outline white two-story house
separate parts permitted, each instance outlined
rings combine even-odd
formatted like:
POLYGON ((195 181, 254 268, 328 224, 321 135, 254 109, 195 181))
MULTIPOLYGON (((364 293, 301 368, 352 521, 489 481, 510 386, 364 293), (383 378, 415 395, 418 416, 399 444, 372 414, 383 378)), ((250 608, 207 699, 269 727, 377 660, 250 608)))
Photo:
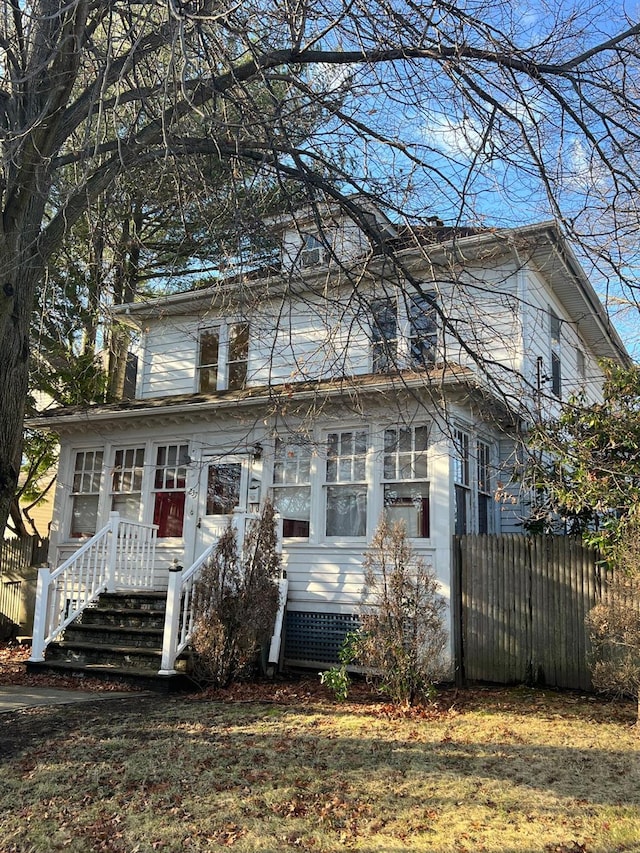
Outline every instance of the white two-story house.
POLYGON ((271 224, 282 249, 278 263, 213 279, 208 287, 117 307, 116 316, 135 330, 138 339, 135 396, 119 403, 47 411, 36 423, 59 433, 61 447, 50 560, 55 568, 104 526, 115 510, 122 518, 157 527, 152 586, 164 590, 173 565, 191 566, 216 537, 234 510, 256 511, 269 495, 282 517, 283 563, 288 582, 284 650, 285 661, 315 665, 331 661, 358 606, 362 584, 362 560, 382 513, 404 522, 414 547, 436 571, 445 598, 450 592, 452 534, 520 531, 526 508, 514 479, 522 434, 532 422, 556 412, 563 399, 582 389, 596 399, 600 385, 599 358, 628 362, 627 354, 584 272, 553 222, 508 231, 446 229, 441 223, 415 230, 369 220, 384 240, 384 250, 372 247, 368 233, 346 216, 329 209, 321 227, 312 215, 271 224))

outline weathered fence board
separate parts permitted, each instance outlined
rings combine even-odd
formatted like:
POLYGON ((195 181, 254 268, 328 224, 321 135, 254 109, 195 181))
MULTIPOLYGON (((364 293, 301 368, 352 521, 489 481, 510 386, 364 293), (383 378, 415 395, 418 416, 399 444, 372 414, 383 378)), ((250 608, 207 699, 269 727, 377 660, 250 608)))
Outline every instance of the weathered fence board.
POLYGON ((503 536, 463 536, 454 538, 454 587, 453 618, 460 623, 455 626, 454 635, 458 680, 476 680, 503 683, 529 682, 564 688, 591 689, 591 680, 588 665, 589 643, 585 622, 586 613, 600 600, 602 587, 601 570, 597 564, 594 552, 573 537, 531 536, 512 534, 503 536))
POLYGON ((18 573, 24 568, 40 565, 46 561, 49 544, 49 540, 41 540, 36 536, 29 537, 0 540, 0 574, 18 573))

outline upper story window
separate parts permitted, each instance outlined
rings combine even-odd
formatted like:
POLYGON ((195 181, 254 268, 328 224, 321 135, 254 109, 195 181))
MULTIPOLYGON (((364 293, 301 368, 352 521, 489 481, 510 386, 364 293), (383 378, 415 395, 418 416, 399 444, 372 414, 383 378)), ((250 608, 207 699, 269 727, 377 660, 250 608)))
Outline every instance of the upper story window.
POLYGON ((99 497, 103 460, 103 451, 98 450, 77 451, 75 458, 72 489, 70 536, 76 538, 87 536, 92 536, 96 533, 99 497))
POLYGON ((430 537, 429 489, 427 457, 429 438, 429 428, 425 425, 419 426, 400 426, 387 428, 384 433, 383 475, 384 507, 390 521, 404 521, 408 535, 412 537, 430 537))
POLYGON ((330 432, 327 437, 326 483, 326 536, 364 537, 367 531, 367 491, 366 464, 368 445, 368 431, 364 429, 330 432))
POLYGON ((207 393, 222 390, 238 390, 244 387, 246 383, 249 345, 249 323, 226 323, 210 329, 203 330, 200 334, 200 342, 198 372, 198 387, 200 392, 207 393))
POLYGON ((311 234, 307 233, 302 235, 302 246, 300 254, 300 260, 302 267, 310 267, 322 264, 325 260, 325 247, 323 243, 316 234, 311 234))
POLYGON ((432 292, 412 296, 409 306, 409 357, 412 367, 426 367, 434 365, 436 361, 437 335, 438 330, 435 306, 436 294, 432 292))
POLYGON ((184 513, 186 490, 186 467, 189 461, 189 448, 187 444, 170 444, 157 447, 153 489, 154 497, 154 524, 158 524, 158 537, 181 537, 183 532, 184 513))
POLYGON ((140 521, 140 514, 145 452, 143 447, 116 450, 111 477, 111 503, 112 511, 116 511, 129 520, 140 521))
POLYGON ((311 451, 309 446, 292 440, 288 441, 276 438, 273 478, 273 494, 274 506, 283 519, 283 533, 284 537, 308 538, 310 526, 311 488, 310 482, 311 474, 311 451))
POLYGON ((438 330, 435 305, 436 295, 430 291, 399 300, 395 296, 372 300, 371 306, 371 325, 372 371, 377 373, 406 368, 423 368, 432 366, 436 360, 438 330))
POLYGON ((371 307, 371 332, 373 371, 375 373, 385 372, 395 369, 397 365, 397 348, 398 344, 397 311, 395 299, 388 298, 375 300, 371 307))

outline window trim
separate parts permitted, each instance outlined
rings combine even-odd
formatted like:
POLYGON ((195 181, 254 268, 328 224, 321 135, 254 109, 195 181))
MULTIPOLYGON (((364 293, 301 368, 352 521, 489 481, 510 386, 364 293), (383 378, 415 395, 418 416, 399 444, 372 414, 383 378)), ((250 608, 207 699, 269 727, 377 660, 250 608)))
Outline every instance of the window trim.
POLYGON ((185 539, 185 523, 187 519, 186 504, 188 473, 188 466, 190 459, 190 446, 188 442, 176 441, 157 442, 153 444, 151 456, 153 460, 151 467, 152 475, 149 491, 153 523, 158 525, 158 539, 179 541, 185 539), (180 535, 170 534, 162 534, 162 526, 159 515, 163 505, 171 506, 173 504, 181 504, 182 528, 180 535), (184 470, 184 484, 180 487, 167 487, 166 482, 168 470, 174 470, 179 481, 178 471, 184 470), (160 465, 158 459, 160 450, 164 448, 165 452, 172 447, 176 447, 176 460, 175 465, 165 463, 160 465), (158 475, 159 471, 164 471, 162 487, 157 486, 158 475), (181 449, 186 447, 186 455, 181 462, 181 449), (169 495, 182 495, 181 499, 174 499, 169 495))
POLYGON ((227 319, 199 328, 198 333, 198 355, 196 367, 196 393, 215 393, 228 390, 241 390, 247 386, 250 349, 250 324, 248 320, 240 319, 227 319), (203 338, 207 335, 212 335, 217 332, 218 341, 217 352, 217 361, 202 363, 203 338), (246 340, 243 351, 244 357, 231 359, 233 342, 239 335, 233 336, 233 329, 245 328, 246 340), (216 367, 215 387, 203 389, 202 370, 211 370, 216 367), (241 383, 230 383, 231 365, 239 365, 243 366, 241 383))
MULTIPOLYGON (((369 516, 371 505, 370 487, 371 483, 370 469, 371 449, 371 434, 370 427, 359 425, 351 427, 345 425, 324 431, 323 436, 323 443, 325 459, 324 472, 322 479, 323 507, 323 530, 324 538, 328 541, 365 541, 369 534, 369 516), (330 490, 351 487, 359 487, 360 491, 364 491, 365 502, 364 513, 364 533, 328 533, 329 515, 329 500, 330 490), (351 454, 336 454, 336 471, 338 475, 335 479, 329 479, 329 466, 331 457, 329 444, 330 436, 334 435, 343 436, 349 433, 353 434, 354 450, 351 454), (351 469, 355 474, 355 468, 358 463, 358 459, 362 459, 363 469, 363 478, 357 479, 352 476, 347 480, 340 476, 340 461, 351 459, 351 469), (358 434, 365 436, 365 448, 364 453, 355 453, 358 434)), ((340 450, 342 445, 342 438, 340 438, 340 450)))
POLYGON ((141 520, 143 509, 143 501, 145 482, 145 461, 147 448, 145 444, 138 443, 125 446, 111 448, 111 454, 113 463, 110 469, 109 488, 109 505, 112 511, 119 511, 113 509, 114 498, 134 495, 138 495, 138 517, 130 520, 137 521, 141 520), (130 451, 134 452, 134 465, 130 467, 121 466, 119 470, 123 473, 127 471, 131 472, 132 478, 135 483, 136 472, 140 468, 139 477, 140 489, 114 489, 114 481, 117 471, 117 467, 116 460, 119 453, 123 453, 123 459, 126 459, 125 454, 130 451), (136 465, 136 455, 141 452, 142 454, 142 461, 140 465, 136 465))
POLYGON ((384 292, 378 296, 373 294, 369 306, 369 327, 370 373, 383 374, 401 370, 427 370, 437 363, 439 336, 439 329, 435 307, 438 292, 430 288, 411 294, 406 293, 400 288, 396 288, 392 293, 384 292), (394 317, 393 334, 390 333, 391 323, 387 318, 394 317), (423 344, 419 358, 414 352, 423 344), (421 318, 425 321, 421 330, 419 321, 421 318), (429 357, 424 357, 425 351, 429 357))
POLYGON ((428 422, 414 424, 407 424, 397 423, 384 425, 382 432, 382 445, 380 479, 380 483, 382 494, 382 508, 386 511, 387 507, 385 495, 388 486, 408 486, 413 485, 426 487, 426 496, 422 496, 423 503, 421 524, 422 534, 414 536, 407 530, 410 538, 423 543, 431 539, 431 494, 430 455, 432 423, 428 422), (411 451, 402 451, 400 447, 399 434, 401 430, 411 430, 411 451), (410 477, 401 477, 401 456, 410 454, 410 477), (416 449, 416 430, 426 429, 426 447, 422 450, 416 449), (416 476, 416 456, 424 454, 424 460, 426 468, 426 476, 416 476), (385 470, 388 456, 395 456, 395 477, 387 477, 385 470), (387 433, 392 430, 396 432, 396 448, 391 454, 387 450, 387 433))
POLYGON ((76 541, 80 539, 90 538, 98 531, 101 513, 101 501, 103 489, 103 478, 105 459, 105 447, 81 447, 71 448, 70 469, 70 499, 68 503, 68 520, 65 528, 69 540, 76 541), (95 518, 95 523, 93 532, 86 531, 74 532, 75 502, 75 497, 90 497, 96 499, 95 518), (84 476, 90 476, 92 488, 97 475, 97 489, 86 490, 76 490, 76 476, 80 476, 81 486, 84 476), (87 454, 94 454, 94 464, 90 470, 83 465, 82 469, 77 469, 77 461, 80 454, 84 457, 85 463, 87 454), (95 466, 98 455, 100 457, 97 469, 95 466))
MULTIPOLYGON (((280 513, 283 521, 283 537, 290 541, 308 542, 311 538, 313 527, 313 479, 314 475, 313 452, 311 445, 297 439, 296 435, 276 435, 274 439, 273 454, 273 462, 271 480, 271 492, 274 503, 277 509, 276 493, 306 489, 308 493, 308 500, 309 516, 307 520, 307 535, 284 532, 287 520, 281 511, 280 513), (276 467, 280 460, 279 448, 283 454, 288 447, 296 447, 303 451, 308 450, 308 473, 306 482, 299 482, 298 478, 300 471, 301 454, 296 454, 295 461, 295 482, 276 482, 276 467)), ((303 519, 289 519, 293 522, 306 520, 303 519)), ((282 471, 286 469, 283 463, 282 471)))

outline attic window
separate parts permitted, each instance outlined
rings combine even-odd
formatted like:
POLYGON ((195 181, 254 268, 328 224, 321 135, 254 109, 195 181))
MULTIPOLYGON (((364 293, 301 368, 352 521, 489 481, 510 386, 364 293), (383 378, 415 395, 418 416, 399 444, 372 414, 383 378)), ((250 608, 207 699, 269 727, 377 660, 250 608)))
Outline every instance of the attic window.
POLYGON ((317 235, 311 234, 303 234, 303 244, 300 255, 301 264, 304 268, 320 265, 324 260, 324 245, 317 235))

